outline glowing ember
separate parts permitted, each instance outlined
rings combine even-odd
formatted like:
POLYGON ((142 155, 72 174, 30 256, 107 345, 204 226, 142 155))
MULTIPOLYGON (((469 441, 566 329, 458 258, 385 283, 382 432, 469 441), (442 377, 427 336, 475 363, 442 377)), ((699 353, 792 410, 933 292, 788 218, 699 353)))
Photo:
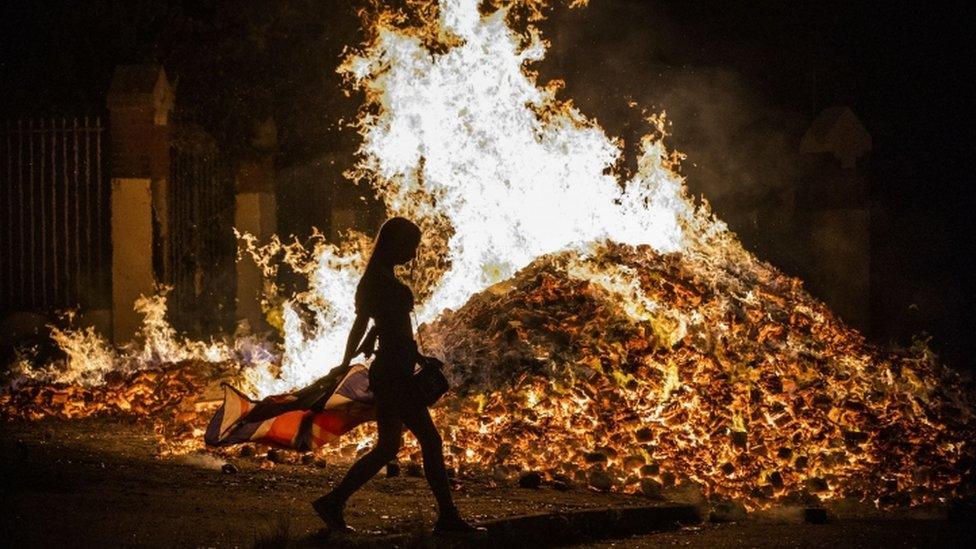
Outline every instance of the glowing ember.
MULTIPOLYGON (((445 359, 461 392, 438 411, 455 466, 490 467, 503 476, 528 468, 565 476, 599 487, 654 492, 661 484, 695 480, 708 492, 757 504, 782 497, 900 497, 915 502, 954 495, 973 460, 973 408, 953 379, 928 356, 882 357, 791 279, 746 253, 725 226, 689 200, 673 167, 679 156, 664 149, 664 119, 654 119, 658 132, 643 139, 637 173, 626 179, 615 172, 623 147, 568 102, 557 99, 558 85, 538 86, 530 66, 544 56, 546 45, 531 24, 522 35, 509 27, 514 11, 479 12, 477 0, 407 1, 409 12, 363 13, 371 38, 338 68, 366 98, 359 121, 363 142, 354 179, 372 185, 391 213, 411 217, 426 229, 422 253, 405 277, 414 284, 426 343, 445 359)), ((370 239, 357 234, 338 247, 316 237, 310 245, 259 242, 244 234, 240 240, 272 281, 281 264, 309 277, 309 290, 298 295, 283 295, 272 285, 265 304, 282 319, 283 346, 241 337, 228 344, 191 342, 179 337, 165 321, 165 295, 138 303, 147 318, 141 346, 115 351, 91 332, 53 332, 67 359, 40 369, 29 369, 0 399, 3 414, 34 418, 50 414, 74 418, 102 411, 152 417, 168 452, 194 447, 210 407, 207 389, 226 376, 251 382, 258 396, 289 390, 321 376, 338 362, 353 315, 352 298, 370 239)), ((530 19, 540 16, 544 1, 498 2, 530 19)), ((356 432, 335 452, 350 457, 368 442, 369 428, 356 432)))
POLYGON ((584 255, 569 251, 539 259, 511 280, 474 297, 464 307, 423 328, 423 334, 448 361, 463 397, 457 413, 449 413, 454 445, 466 450, 458 459, 512 472, 528 468, 592 483, 594 475, 606 473, 618 489, 647 491, 680 480, 699 482, 706 492, 756 505, 779 499, 851 497, 915 503, 953 494, 973 456, 976 421, 959 380, 922 351, 904 358, 881 356, 802 289, 799 282, 758 261, 730 241, 722 242, 725 255, 690 252, 662 256, 648 249, 607 243, 584 255))

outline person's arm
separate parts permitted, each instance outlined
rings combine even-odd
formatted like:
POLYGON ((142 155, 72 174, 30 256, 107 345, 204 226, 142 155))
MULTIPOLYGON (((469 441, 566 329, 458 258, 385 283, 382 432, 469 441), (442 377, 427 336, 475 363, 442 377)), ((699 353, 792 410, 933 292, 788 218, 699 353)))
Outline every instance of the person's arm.
POLYGON ((361 314, 357 314, 349 334, 343 359, 341 366, 348 366, 357 353, 357 351, 365 333, 369 318, 361 314))

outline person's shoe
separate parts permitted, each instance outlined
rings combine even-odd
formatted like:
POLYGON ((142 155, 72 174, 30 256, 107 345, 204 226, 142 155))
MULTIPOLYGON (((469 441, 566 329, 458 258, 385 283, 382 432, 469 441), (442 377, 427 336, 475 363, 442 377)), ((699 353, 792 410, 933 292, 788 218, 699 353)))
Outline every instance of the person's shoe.
POLYGON ((479 537, 487 535, 487 530, 483 527, 475 527, 465 521, 460 515, 456 514, 441 515, 436 522, 433 531, 434 535, 441 535, 471 537, 479 537))
POLYGON ((327 496, 323 496, 313 501, 312 506, 322 521, 328 526, 331 531, 349 533, 355 531, 346 524, 343 515, 343 505, 339 502, 327 496))

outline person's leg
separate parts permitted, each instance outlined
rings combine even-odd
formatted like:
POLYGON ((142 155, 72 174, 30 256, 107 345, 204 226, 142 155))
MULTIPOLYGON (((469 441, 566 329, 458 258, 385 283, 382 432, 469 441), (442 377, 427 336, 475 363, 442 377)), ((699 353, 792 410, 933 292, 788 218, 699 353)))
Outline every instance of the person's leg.
POLYGON ((386 399, 377 397, 377 422, 378 438, 375 446, 352 465, 340 483, 326 497, 342 505, 350 496, 370 479, 378 473, 381 468, 396 457, 402 442, 403 424, 397 412, 397 407, 386 399))
POLYGON ((376 446, 353 464, 346 473, 341 482, 329 493, 329 497, 343 503, 359 488, 376 475, 384 466, 395 458, 400 448, 400 444, 403 438, 403 424, 395 416, 389 417, 383 418, 377 416, 376 425, 379 435, 376 442, 376 446))
POLYGON ((419 399, 411 398, 404 401, 402 416, 403 423, 416 437, 421 447, 425 477, 435 497, 441 515, 457 513, 451 493, 443 455, 443 444, 442 439, 433 422, 426 406, 419 399))
POLYGON ((484 528, 475 528, 464 521, 454 503, 452 498, 443 455, 442 439, 431 419, 428 409, 420 398, 407 398, 402 417, 404 424, 413 432, 421 446, 425 476, 438 503, 439 515, 434 528, 435 534, 454 535, 483 535, 484 528))

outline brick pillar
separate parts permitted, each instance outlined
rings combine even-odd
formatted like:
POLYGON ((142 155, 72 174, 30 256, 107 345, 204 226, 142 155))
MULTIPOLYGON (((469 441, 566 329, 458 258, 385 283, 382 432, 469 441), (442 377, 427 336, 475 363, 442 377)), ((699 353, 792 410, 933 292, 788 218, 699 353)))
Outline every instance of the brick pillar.
POLYGON ((817 262, 816 274, 811 282, 816 288, 820 297, 847 323, 861 330, 867 330, 870 326, 870 249, 871 213, 867 207, 859 208, 852 207, 820 210, 809 213, 811 247, 817 262))
POLYGON ((871 234, 870 184, 867 166, 872 145, 871 135, 848 107, 832 107, 821 112, 801 139, 800 151, 804 156, 804 175, 797 201, 798 227, 808 235, 809 263, 806 278, 812 293, 822 299, 849 324, 866 331, 870 326, 871 234))
POLYGON ((168 268, 165 244, 169 233, 166 197, 170 162, 169 152, 170 140, 169 114, 173 105, 173 94, 164 72, 159 66, 118 66, 106 98, 110 116, 111 147, 112 309, 112 340, 118 344, 130 341, 140 327, 141 319, 133 309, 134 301, 142 294, 152 294, 157 276, 163 276, 168 268))
MULTIPOLYGON (((265 243, 277 230, 274 157, 272 153, 265 153, 258 159, 240 163, 235 174, 236 194, 235 228, 242 233, 250 233, 265 243)), ((260 303, 264 281, 260 270, 249 255, 244 254, 236 264, 237 278, 236 310, 238 321, 246 321, 253 330, 263 330, 268 328, 260 303)))

